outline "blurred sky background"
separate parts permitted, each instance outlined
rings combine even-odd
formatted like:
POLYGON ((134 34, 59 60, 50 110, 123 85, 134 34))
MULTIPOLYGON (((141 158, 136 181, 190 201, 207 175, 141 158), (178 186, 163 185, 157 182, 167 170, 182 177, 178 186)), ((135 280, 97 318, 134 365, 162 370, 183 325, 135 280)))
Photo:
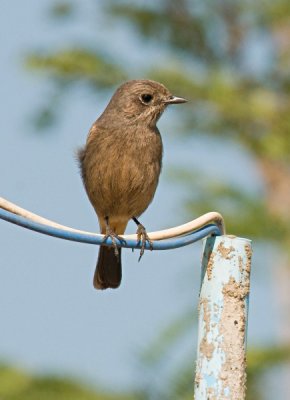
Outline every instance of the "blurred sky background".
MULTIPOLYGON (((123 251, 123 282, 118 290, 98 292, 93 289, 92 281, 97 255, 97 247, 46 237, 0 221, 0 260, 1 268, 0 291, 1 328, 0 333, 0 360, 36 372, 50 372, 74 376, 87 382, 117 388, 134 387, 142 371, 139 367, 138 356, 165 326, 187 310, 192 310, 193 319, 197 308, 202 243, 173 251, 146 253, 141 262, 137 262, 139 255, 128 250, 123 251)), ((125 23, 103 23, 101 7, 94 21, 90 16, 96 9, 89 0, 82 1, 82 13, 74 24, 54 24, 46 14, 51 4, 50 0, 21 2, 2 0, 0 17, 1 41, 1 119, 0 170, 1 196, 31 211, 66 225, 92 231, 98 230, 97 219, 83 189, 74 153, 78 146, 84 143, 90 126, 104 108, 113 93, 111 89, 96 95, 82 89, 74 91, 59 111, 63 117, 53 130, 38 134, 33 126, 32 115, 50 96, 50 83, 41 76, 24 68, 24 60, 28 52, 45 46, 57 48, 67 43, 85 38, 110 48, 123 63, 129 52, 136 63, 161 63, 167 52, 147 44, 136 52, 137 41, 125 23), (92 27, 98 23, 98 36, 92 27)), ((185 166, 191 170, 204 170, 211 178, 220 177, 257 193, 263 190, 260 176, 250 155, 240 146, 230 140, 222 143, 218 137, 210 138, 197 135, 180 139, 179 132, 182 114, 178 109, 173 112, 167 109, 159 124, 164 144, 164 168, 154 201, 141 219, 149 232, 180 224, 196 217, 185 210, 184 202, 191 192, 171 178, 171 172, 177 166, 185 166)), ((279 319, 278 306, 274 301, 276 287, 272 286, 272 265, 275 261, 275 254, 270 247, 254 244, 248 344, 275 343, 279 337, 277 326, 279 319)), ((194 362, 196 342, 193 330, 180 344, 175 355, 168 362, 178 363, 185 354, 194 362)), ((252 67, 259 63, 261 58, 252 56, 252 67)), ((135 232, 135 226, 130 224, 126 232, 135 232)), ((184 107, 195 107, 192 103, 184 107)))

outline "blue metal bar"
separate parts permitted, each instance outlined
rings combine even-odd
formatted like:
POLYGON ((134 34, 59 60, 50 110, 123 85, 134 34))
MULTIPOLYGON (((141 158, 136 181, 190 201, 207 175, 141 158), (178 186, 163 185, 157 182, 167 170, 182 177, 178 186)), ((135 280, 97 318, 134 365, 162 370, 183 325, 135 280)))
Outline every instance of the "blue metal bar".
POLYGON ((198 345, 195 385, 195 400, 214 399, 218 400, 233 399, 245 400, 246 388, 246 344, 251 261, 252 249, 250 240, 229 236, 220 236, 218 237, 210 237, 205 240, 202 264, 202 273, 199 308, 198 345))
MULTIPOLYGON (((62 239, 84 243, 100 245, 104 243, 102 237, 97 237, 92 235, 79 233, 53 227, 35 222, 23 217, 0 208, 0 219, 2 219, 12 223, 37 232, 62 239)), ((164 250, 173 249, 185 246, 195 242, 209 235, 220 235, 221 233, 218 227, 213 224, 209 224, 198 230, 186 235, 160 241, 153 241, 153 250, 164 250)), ((128 248, 141 248, 141 244, 134 240, 126 240, 126 243, 122 242, 122 243, 116 239, 116 246, 128 248)), ((111 239, 107 239, 106 244, 111 245, 112 243, 111 239)), ((145 249, 150 249, 150 245, 146 243, 145 249)))

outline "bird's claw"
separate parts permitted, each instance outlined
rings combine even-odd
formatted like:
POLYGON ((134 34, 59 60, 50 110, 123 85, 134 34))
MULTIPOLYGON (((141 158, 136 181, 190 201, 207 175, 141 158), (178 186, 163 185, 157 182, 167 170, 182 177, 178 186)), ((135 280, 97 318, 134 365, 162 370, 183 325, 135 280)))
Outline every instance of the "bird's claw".
POLYGON ((144 253, 145 247, 147 241, 149 244, 151 252, 153 249, 153 243, 149 237, 144 226, 143 225, 139 223, 138 225, 137 232, 136 231, 138 243, 139 244, 141 243, 140 257, 139 255, 138 263, 140 261, 144 253))
POLYGON ((116 243, 116 239, 122 244, 126 244, 126 243, 125 239, 124 239, 118 235, 108 226, 106 228, 106 234, 104 235, 103 242, 104 243, 106 242, 109 237, 112 241, 112 247, 114 248, 114 252, 116 257, 119 258, 119 254, 118 247, 116 243))

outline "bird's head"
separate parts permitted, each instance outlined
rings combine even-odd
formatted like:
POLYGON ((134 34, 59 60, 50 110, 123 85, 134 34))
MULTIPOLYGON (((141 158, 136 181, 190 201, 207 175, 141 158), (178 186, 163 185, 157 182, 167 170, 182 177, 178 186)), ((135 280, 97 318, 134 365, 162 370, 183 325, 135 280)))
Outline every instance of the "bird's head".
POLYGON ((124 83, 117 89, 104 113, 109 114, 111 118, 124 118, 128 122, 140 124, 144 123, 148 126, 154 126, 167 106, 171 104, 178 104, 187 102, 184 98, 173 96, 169 90, 163 85, 157 82, 150 80, 132 80, 124 83))

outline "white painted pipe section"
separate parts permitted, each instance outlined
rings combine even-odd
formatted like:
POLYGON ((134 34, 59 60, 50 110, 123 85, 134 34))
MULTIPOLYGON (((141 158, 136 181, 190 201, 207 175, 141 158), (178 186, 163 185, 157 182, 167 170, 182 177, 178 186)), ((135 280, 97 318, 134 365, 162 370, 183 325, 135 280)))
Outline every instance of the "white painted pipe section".
POLYGON ((198 343, 195 384, 195 400, 245 400, 246 386, 246 341, 251 262, 252 249, 250 240, 229 236, 208 237, 204 242, 204 249, 202 263, 202 272, 199 307, 198 343))

